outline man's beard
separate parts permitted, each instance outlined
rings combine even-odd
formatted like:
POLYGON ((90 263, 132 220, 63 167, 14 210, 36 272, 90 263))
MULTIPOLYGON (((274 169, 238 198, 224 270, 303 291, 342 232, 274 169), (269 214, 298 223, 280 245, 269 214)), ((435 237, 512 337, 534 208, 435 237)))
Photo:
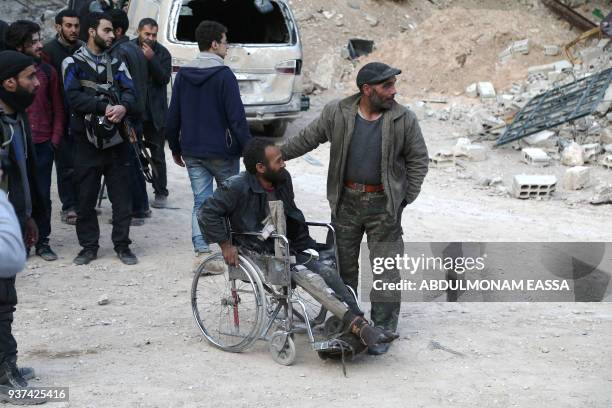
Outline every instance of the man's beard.
POLYGON ((36 96, 36 92, 32 93, 29 92, 24 88, 18 85, 16 92, 11 92, 7 91, 4 87, 0 86, 0 99, 8 105, 17 112, 24 112, 33 102, 36 96))
POLYGON ((62 38, 66 43, 74 45, 74 44, 78 43, 78 39, 79 39, 78 35, 75 37, 74 41, 71 41, 68 36, 64 34, 63 29, 62 31, 61 29, 60 34, 62 38))
POLYGON ((109 48, 109 47, 103 38, 101 37, 96 33, 94 37, 94 42, 101 50, 105 50, 109 48))
POLYGON ((369 99, 370 99, 370 103, 375 110, 380 112, 381 111, 385 111, 390 109, 392 104, 391 102, 385 102, 376 92, 372 92, 372 93, 369 99))
POLYGON ((275 172, 266 166, 266 170, 262 176, 265 180, 273 184, 273 185, 277 185, 282 182, 286 180, 286 171, 283 169, 280 170, 275 172))

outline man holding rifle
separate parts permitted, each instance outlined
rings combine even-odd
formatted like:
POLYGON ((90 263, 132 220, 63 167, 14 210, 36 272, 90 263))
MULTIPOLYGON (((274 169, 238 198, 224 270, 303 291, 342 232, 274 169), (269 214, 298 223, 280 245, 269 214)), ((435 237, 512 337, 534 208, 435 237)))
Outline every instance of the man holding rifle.
POLYGON ((78 211, 76 229, 79 243, 83 248, 74 260, 77 265, 87 264, 97 258, 99 234, 99 227, 95 207, 102 176, 104 174, 110 200, 112 204, 113 220, 112 240, 119 259, 125 264, 132 265, 139 262, 130 249, 129 229, 131 218, 131 197, 128 180, 130 176, 131 166, 129 138, 124 119, 135 107, 135 92, 130 74, 123 62, 110 56, 108 52, 114 38, 111 16, 101 13, 92 13, 85 28, 88 32, 88 42, 71 56, 65 59, 63 64, 64 86, 71 113, 70 126, 75 138, 75 180, 79 190, 78 211))

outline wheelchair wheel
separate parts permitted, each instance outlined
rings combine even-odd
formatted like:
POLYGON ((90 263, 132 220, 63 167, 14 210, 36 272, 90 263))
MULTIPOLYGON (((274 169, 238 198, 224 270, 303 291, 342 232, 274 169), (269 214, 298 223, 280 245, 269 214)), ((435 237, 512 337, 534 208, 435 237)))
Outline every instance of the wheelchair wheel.
POLYGON ((290 334, 280 331, 276 331, 271 337, 269 343, 269 349, 273 360, 279 364, 288 366, 294 362, 296 357, 296 351, 294 342, 290 334))
POLYGON ((212 345, 226 351, 239 352, 244 350, 260 337, 263 325, 266 299, 264 295, 260 272, 247 258, 239 256, 239 268, 230 268, 225 265, 221 253, 217 253, 206 258, 198 268, 193 279, 191 297, 193 314, 197 324, 206 340, 212 345), (224 265, 223 271, 219 271, 219 265, 224 265))

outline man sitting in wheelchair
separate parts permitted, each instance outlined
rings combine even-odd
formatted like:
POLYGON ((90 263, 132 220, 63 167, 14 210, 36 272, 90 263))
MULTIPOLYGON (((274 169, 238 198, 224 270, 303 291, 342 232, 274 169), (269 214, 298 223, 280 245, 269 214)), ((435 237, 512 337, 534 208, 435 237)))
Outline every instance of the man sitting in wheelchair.
POLYGON ((241 252, 274 253, 274 243, 272 239, 263 240, 255 236, 235 236, 232 244, 226 222, 228 218, 233 232, 262 231, 266 218, 271 214, 269 202, 282 201, 286 222, 286 235, 289 241, 289 248, 296 261, 292 266, 292 277, 294 282, 301 287, 344 323, 345 332, 342 338, 359 351, 378 344, 391 342, 398 338, 397 334, 369 324, 353 296, 343 282, 337 270, 316 259, 311 250, 316 249, 316 242, 310 236, 304 215, 295 203, 291 176, 286 170, 280 149, 272 141, 262 138, 253 138, 245 147, 243 152, 246 171, 230 178, 214 192, 213 196, 204 202, 199 211, 198 218, 207 241, 219 244, 225 261, 228 265, 237 266, 239 247, 241 252), (354 347, 355 343, 361 343, 362 347, 354 347))

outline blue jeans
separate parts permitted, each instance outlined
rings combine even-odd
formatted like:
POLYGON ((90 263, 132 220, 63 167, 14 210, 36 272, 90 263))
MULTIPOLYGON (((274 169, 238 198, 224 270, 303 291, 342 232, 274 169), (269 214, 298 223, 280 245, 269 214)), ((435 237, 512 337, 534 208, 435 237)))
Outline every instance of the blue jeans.
POLYGON ((203 202, 213 194, 213 177, 218 185, 231 176, 238 174, 239 170, 239 159, 206 159, 191 157, 183 157, 189 176, 194 197, 194 203, 192 215, 192 240, 195 252, 205 252, 209 250, 208 242, 206 242, 200 229, 197 217, 197 213, 203 202))

